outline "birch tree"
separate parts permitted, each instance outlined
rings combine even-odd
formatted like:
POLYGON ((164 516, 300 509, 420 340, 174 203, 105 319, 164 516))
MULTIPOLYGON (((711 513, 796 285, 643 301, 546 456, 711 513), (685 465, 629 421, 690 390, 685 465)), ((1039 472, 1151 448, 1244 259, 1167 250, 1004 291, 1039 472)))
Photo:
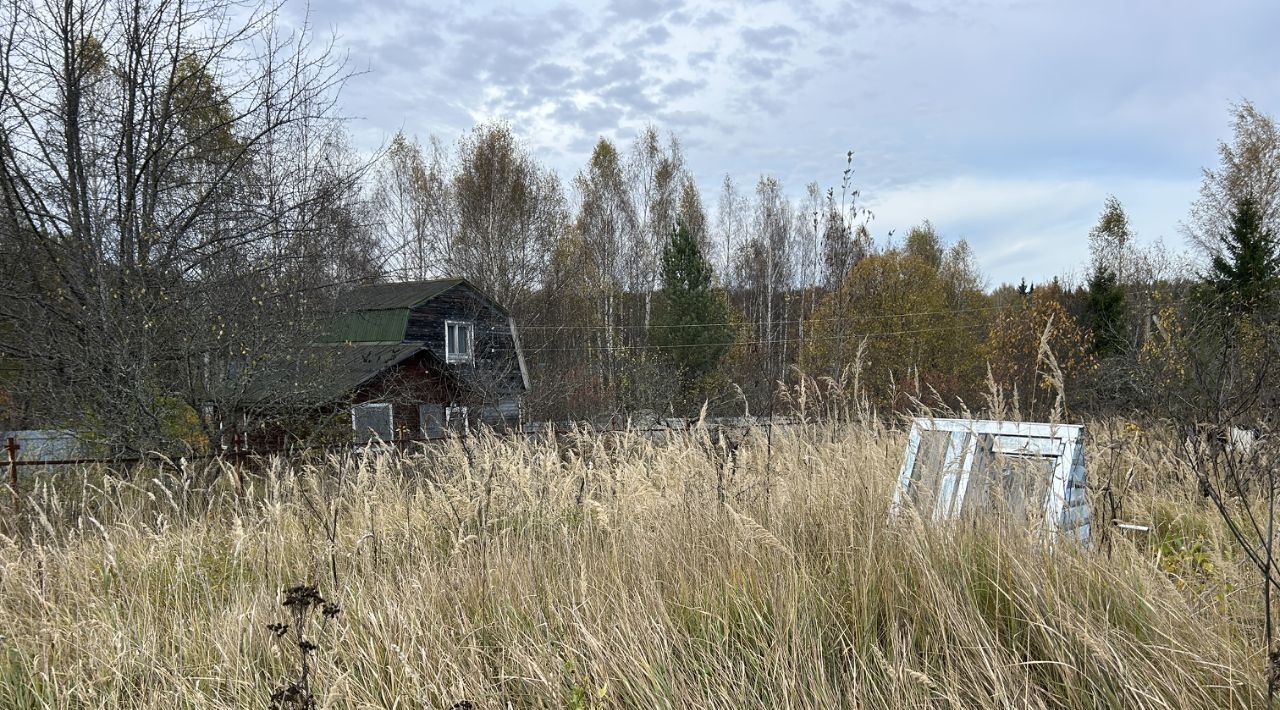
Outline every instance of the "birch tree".
POLYGON ((315 275, 338 271, 321 261, 348 250, 323 246, 350 235, 318 230, 340 195, 350 195, 359 173, 330 158, 341 152, 334 100, 348 73, 327 45, 316 45, 306 29, 287 33, 278 25, 275 5, 245 9, 227 0, 71 0, 56 4, 27 0, 7 0, 2 7, 4 40, 0 60, 0 242, 11 270, 0 289, 0 316, 6 333, 0 351, 21 365, 20 397, 40 405, 43 421, 91 429, 119 451, 164 446, 165 420, 179 403, 200 415, 207 435, 217 436, 207 403, 244 401, 250 371, 272 366, 306 331, 307 315, 320 305, 326 284, 315 275))

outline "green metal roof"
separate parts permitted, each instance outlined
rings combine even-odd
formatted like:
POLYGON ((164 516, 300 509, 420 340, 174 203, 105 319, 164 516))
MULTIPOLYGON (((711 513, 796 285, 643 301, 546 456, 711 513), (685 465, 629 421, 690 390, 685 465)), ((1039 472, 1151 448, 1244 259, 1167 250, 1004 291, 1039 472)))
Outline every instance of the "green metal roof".
POLYGON ((416 306, 464 282, 459 278, 380 284, 359 287, 342 295, 339 300, 344 309, 355 311, 409 308, 416 306))
POLYGON ((336 315, 327 323, 323 337, 324 342, 383 343, 399 343, 404 340, 410 309, 405 307, 374 310, 364 310, 336 315))
POLYGON ((318 340, 322 342, 343 343, 399 343, 404 341, 410 310, 462 283, 463 279, 453 278, 436 280, 379 284, 358 287, 341 295, 338 300, 340 311, 330 317, 318 340))
POLYGON ((248 389, 245 399, 261 404, 288 405, 325 403, 339 400, 388 369, 420 353, 430 354, 430 350, 419 343, 372 344, 368 343, 313 345, 301 355, 298 362, 291 365, 282 362, 276 369, 259 374, 248 389))
MULTIPOLYGON (((352 289, 338 297, 337 310, 328 320, 315 341, 321 343, 402 343, 411 309, 461 284, 475 290, 465 279, 437 279, 433 281, 404 281, 394 284, 376 284, 352 289)), ((508 312, 499 304, 482 294, 480 295, 504 313, 508 312)))
POLYGON ((361 344, 357 345, 338 345, 315 348, 310 355, 317 360, 325 378, 318 393, 322 401, 339 399, 393 366, 418 353, 429 350, 416 343, 382 345, 361 344))

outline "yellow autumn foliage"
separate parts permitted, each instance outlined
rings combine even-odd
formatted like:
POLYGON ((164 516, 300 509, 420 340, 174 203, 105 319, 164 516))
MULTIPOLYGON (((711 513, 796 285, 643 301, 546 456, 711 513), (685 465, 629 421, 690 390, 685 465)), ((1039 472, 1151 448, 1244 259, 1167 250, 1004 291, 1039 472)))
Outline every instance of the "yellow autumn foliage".
POLYGON ((987 353, 993 379, 1004 389, 1006 399, 1011 401, 1015 393, 1023 415, 1030 416, 1038 409, 1048 407, 1056 398, 1059 383, 1066 392, 1072 391, 1072 386, 1097 368, 1091 334, 1077 324, 1062 304, 1063 293, 1057 285, 1048 285, 1036 289, 1029 297, 1001 311, 995 320, 987 345, 987 353), (1054 383, 1060 371, 1062 382, 1054 383))
POLYGON ((981 342, 985 326, 987 297, 976 289, 956 285, 947 278, 947 270, 920 257, 894 250, 864 258, 851 271, 840 288, 820 303, 802 347, 802 365, 808 373, 837 375, 849 366, 859 366, 859 383, 878 406, 903 406, 909 401, 904 395, 930 398, 935 390, 948 405, 972 397, 983 375, 981 342))

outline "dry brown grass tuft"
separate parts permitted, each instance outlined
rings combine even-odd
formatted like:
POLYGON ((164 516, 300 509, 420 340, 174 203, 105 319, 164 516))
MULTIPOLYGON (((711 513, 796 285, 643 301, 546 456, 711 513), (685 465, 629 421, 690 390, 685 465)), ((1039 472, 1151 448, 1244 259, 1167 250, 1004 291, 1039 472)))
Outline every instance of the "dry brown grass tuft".
POLYGON ((1105 549, 1045 548, 1020 532, 993 526, 938 529, 886 515, 903 443, 901 435, 875 427, 810 426, 774 431, 771 458, 758 434, 740 446, 730 468, 698 431, 657 441, 630 434, 566 437, 554 443, 478 438, 412 457, 345 457, 297 463, 269 462, 241 495, 226 476, 203 489, 160 474, 117 480, 97 472, 65 475, 28 496, 29 529, 0 540, 0 706, 115 708, 264 707, 274 686, 297 668, 267 626, 279 617, 279 591, 300 584, 315 584, 344 608, 316 638, 309 678, 320 707, 675 707, 1039 707, 1212 708, 1258 706, 1262 685, 1255 580, 1230 555, 1230 546, 1160 435, 1105 422, 1093 427, 1091 476, 1112 481, 1127 519, 1156 523, 1152 541, 1113 537, 1105 549))

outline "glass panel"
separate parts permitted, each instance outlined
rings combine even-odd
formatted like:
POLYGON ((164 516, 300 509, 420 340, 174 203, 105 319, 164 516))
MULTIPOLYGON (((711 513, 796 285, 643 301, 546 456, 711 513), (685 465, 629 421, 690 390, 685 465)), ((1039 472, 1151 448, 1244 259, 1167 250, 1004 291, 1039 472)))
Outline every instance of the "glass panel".
POLYGON ((472 324, 463 322, 446 322, 446 358, 469 358, 471 354, 472 324))
POLYGON ((933 513, 942 472, 944 460, 951 437, 950 432, 927 430, 920 432, 920 441, 913 467, 909 489, 910 497, 918 512, 923 517, 931 517, 933 513))
POLYGON ((944 461, 937 504, 938 514, 944 517, 951 517, 959 508, 959 503, 956 499, 965 462, 968 452, 971 434, 961 431, 952 431, 950 435, 950 441, 944 461))
POLYGON ((980 420, 916 420, 907 459, 911 469, 900 495, 911 500, 921 517, 948 518, 959 514, 968 517, 993 516, 1036 527, 1044 523, 1058 466, 1068 460, 1073 461, 1071 481, 1064 495, 1062 519, 1087 527, 1088 513, 1084 485, 1081 427, 1030 423, 1009 423, 980 420), (960 489, 961 476, 966 482, 960 489))
POLYGON ((994 473, 998 481, 998 487, 993 486, 992 497, 994 506, 1014 516, 1030 519, 1043 517, 1045 505, 1056 462, 1055 458, 1050 457, 1005 455, 997 457, 994 473))
POLYGON ((382 403, 367 403, 353 406, 353 432, 355 441, 359 443, 365 443, 377 437, 387 442, 394 439, 391 404, 382 403))
POLYGON ((974 458, 961 507, 961 512, 965 514, 977 511, 988 510, 991 506, 991 488, 995 479, 994 475, 995 469, 994 456, 992 452, 993 438, 990 434, 979 435, 974 458))
POLYGON ((443 405, 437 404, 421 404, 419 407, 420 427, 424 436, 431 437, 436 437, 441 436, 444 432, 444 409, 443 405))

